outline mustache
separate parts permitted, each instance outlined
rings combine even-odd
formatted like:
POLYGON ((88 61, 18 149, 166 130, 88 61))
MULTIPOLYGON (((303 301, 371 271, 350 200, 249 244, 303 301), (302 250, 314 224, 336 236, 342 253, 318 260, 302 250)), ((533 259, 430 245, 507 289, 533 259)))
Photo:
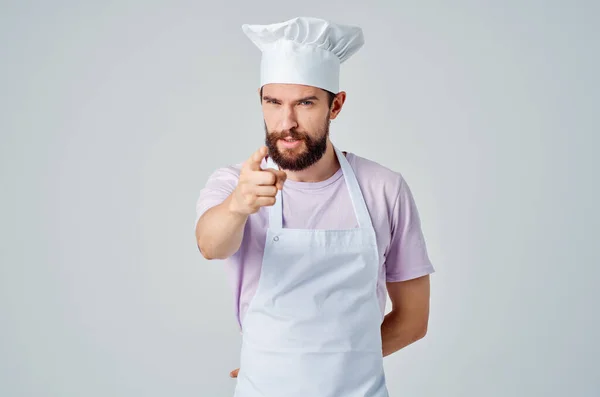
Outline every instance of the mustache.
POLYGON ((300 140, 306 140, 307 134, 305 133, 301 133, 297 131, 293 130, 289 130, 291 131, 279 132, 271 132, 269 135, 270 139, 285 139, 290 138, 300 140))

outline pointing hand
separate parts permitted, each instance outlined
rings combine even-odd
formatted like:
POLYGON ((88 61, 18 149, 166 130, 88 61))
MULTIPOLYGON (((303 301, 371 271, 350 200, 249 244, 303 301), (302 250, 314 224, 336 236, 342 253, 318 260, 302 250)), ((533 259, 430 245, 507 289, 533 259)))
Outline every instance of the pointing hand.
POLYGON ((258 212, 261 207, 266 206, 271 206, 275 203, 277 191, 282 189, 287 176, 284 171, 273 169, 266 169, 264 170, 260 168, 261 163, 267 154, 268 149, 264 145, 243 164, 238 183, 234 191, 231 206, 232 211, 245 215, 249 215, 258 212))

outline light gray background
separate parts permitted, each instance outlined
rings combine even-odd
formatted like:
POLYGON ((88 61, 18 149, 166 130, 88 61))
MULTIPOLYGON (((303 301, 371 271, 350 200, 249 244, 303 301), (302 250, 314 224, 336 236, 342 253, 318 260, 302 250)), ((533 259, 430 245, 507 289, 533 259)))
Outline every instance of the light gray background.
POLYGON ((599 95, 598 2, 567 1, 393 1, 361 2, 323 1, 155 2, 122 0, 98 2, 3 2, 0 11, 0 139, 1 183, 0 208, 0 396, 231 396, 235 382, 227 374, 237 366, 240 340, 233 315, 231 295, 221 263, 204 261, 197 250, 193 231, 197 194, 214 168, 246 159, 264 140, 258 94, 260 52, 241 32, 241 23, 274 23, 299 15, 317 16, 362 26, 367 43, 342 69, 341 87, 349 93, 346 106, 331 130, 335 144, 403 173, 415 194, 436 274, 432 277, 431 320, 427 338, 385 359, 391 396, 599 396, 600 392, 598 357, 600 353, 598 227, 598 117, 599 95))

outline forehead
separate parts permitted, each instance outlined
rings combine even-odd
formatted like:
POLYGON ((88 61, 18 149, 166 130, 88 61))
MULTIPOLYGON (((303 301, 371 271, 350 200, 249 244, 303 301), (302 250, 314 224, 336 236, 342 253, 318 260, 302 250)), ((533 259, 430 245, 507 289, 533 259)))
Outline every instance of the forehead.
POLYGON ((320 98, 324 95, 324 91, 316 87, 296 84, 289 84, 271 83, 263 86, 263 90, 262 92, 263 96, 268 96, 283 100, 294 100, 300 98, 314 96, 320 98))

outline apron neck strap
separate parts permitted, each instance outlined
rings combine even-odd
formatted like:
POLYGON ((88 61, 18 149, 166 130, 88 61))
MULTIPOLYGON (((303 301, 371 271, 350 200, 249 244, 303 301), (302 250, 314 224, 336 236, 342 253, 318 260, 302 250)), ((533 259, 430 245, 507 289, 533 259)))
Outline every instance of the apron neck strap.
MULTIPOLYGON (((334 150, 339 161, 354 210, 360 228, 373 228, 370 216, 359 185, 355 175, 348 161, 342 152, 334 146, 334 150)), ((274 229, 282 229, 282 191, 278 191, 276 197, 276 201, 274 205, 269 208, 269 228, 274 229)), ((279 169, 278 165, 273 161, 271 157, 267 157, 267 168, 279 169)))

